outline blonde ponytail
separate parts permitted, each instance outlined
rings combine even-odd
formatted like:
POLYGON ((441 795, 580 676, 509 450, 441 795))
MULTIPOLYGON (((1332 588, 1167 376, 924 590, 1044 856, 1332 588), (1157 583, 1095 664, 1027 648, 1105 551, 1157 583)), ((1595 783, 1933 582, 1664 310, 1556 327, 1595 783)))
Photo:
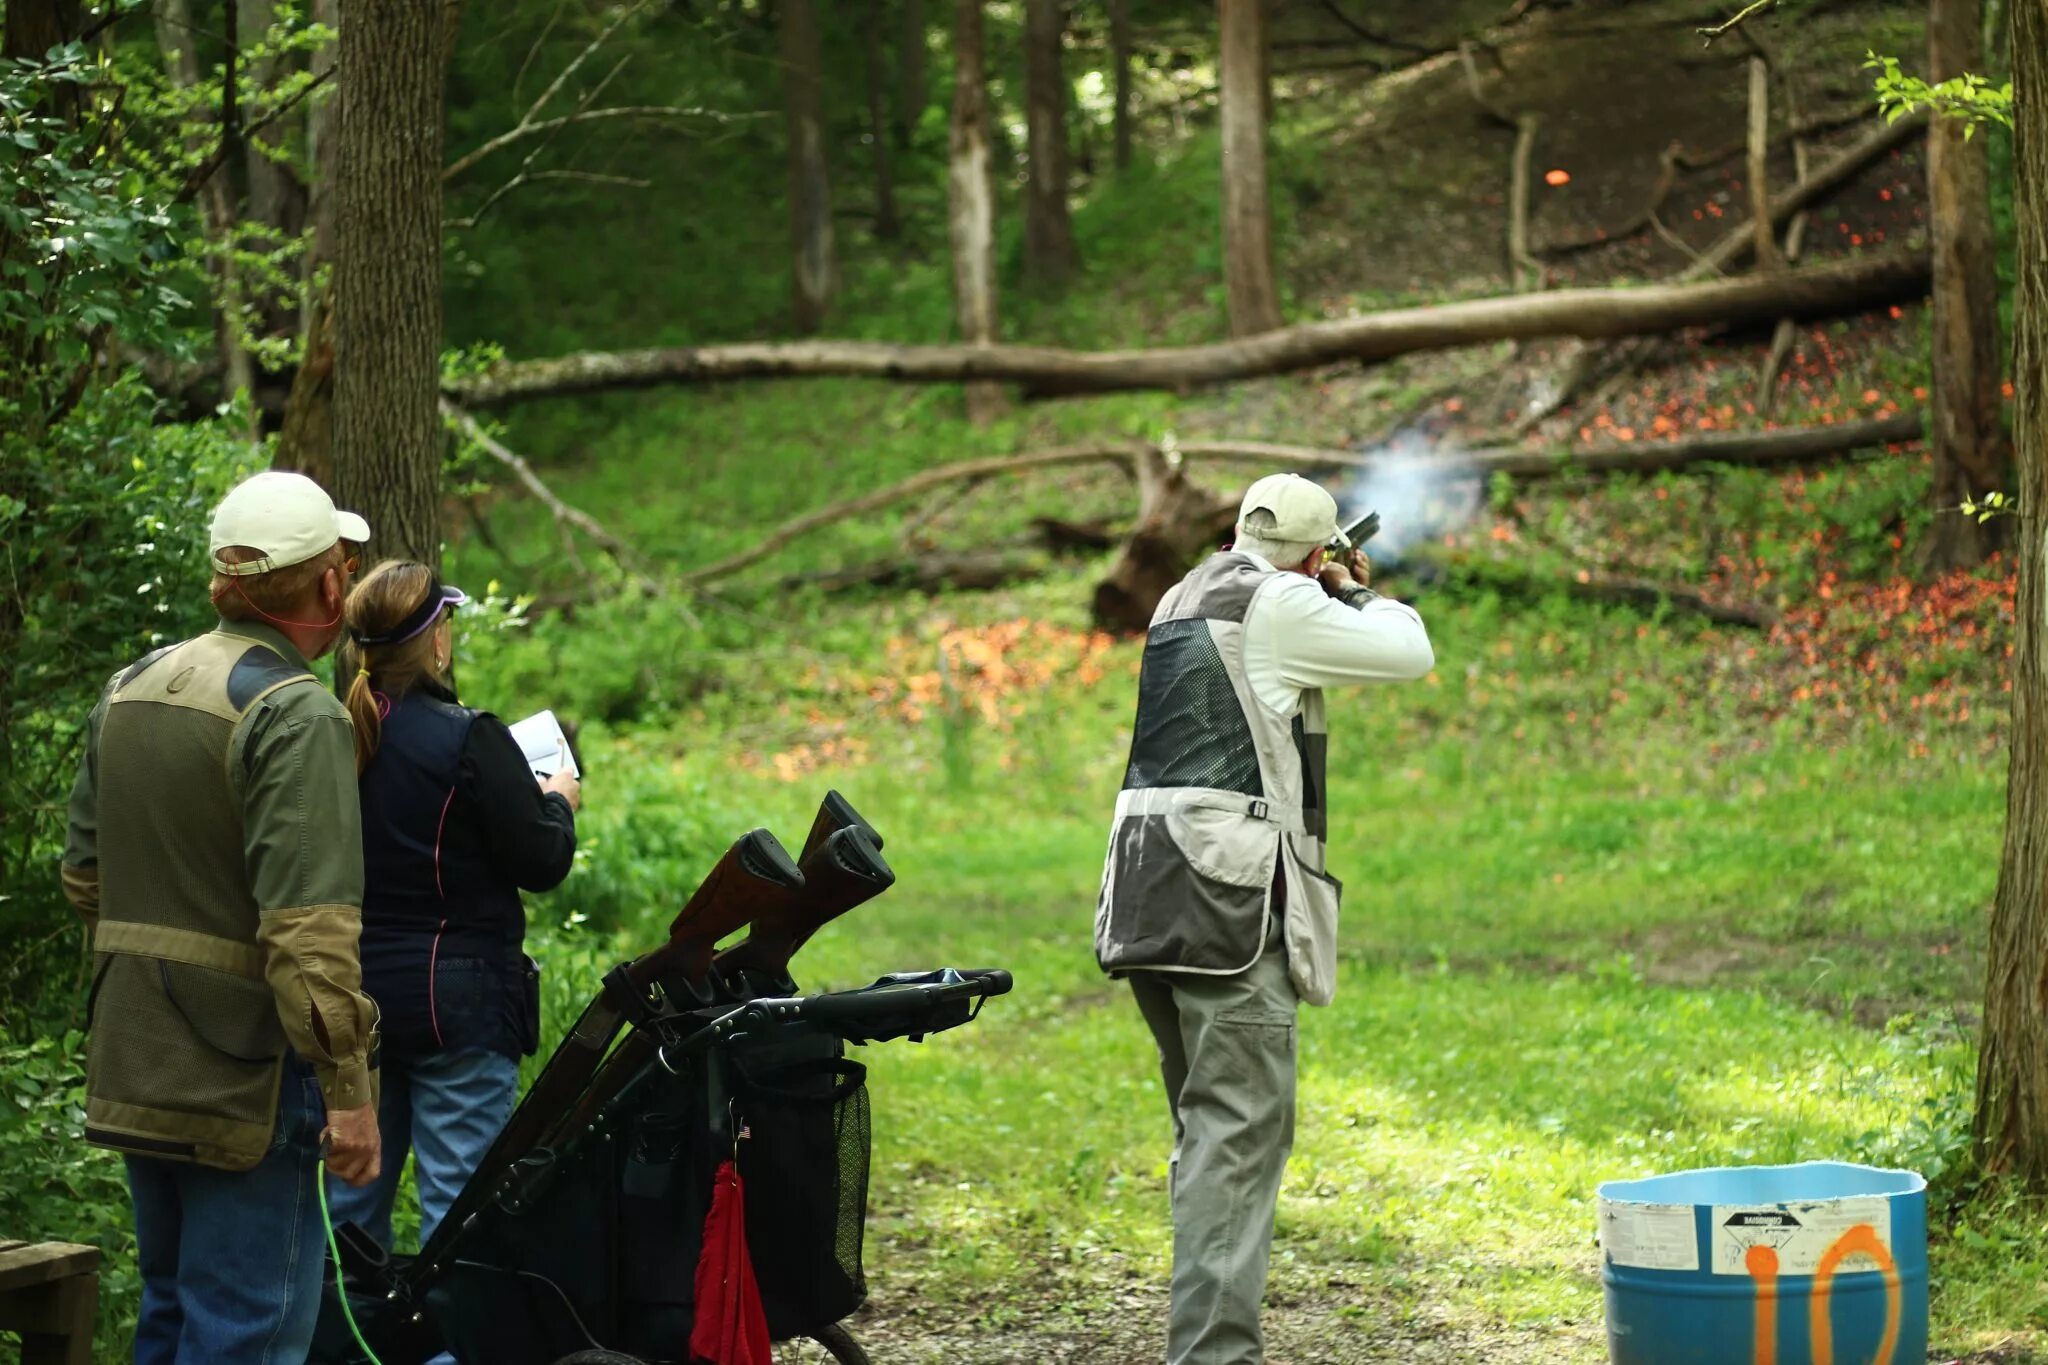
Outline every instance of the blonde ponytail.
MULTIPOLYGON (((372 674, 367 664, 358 663, 355 674, 349 684, 344 703, 353 723, 357 773, 359 778, 376 755, 381 738, 382 714, 371 685, 372 674)), ((348 652, 354 656, 359 652, 352 649, 348 652)))

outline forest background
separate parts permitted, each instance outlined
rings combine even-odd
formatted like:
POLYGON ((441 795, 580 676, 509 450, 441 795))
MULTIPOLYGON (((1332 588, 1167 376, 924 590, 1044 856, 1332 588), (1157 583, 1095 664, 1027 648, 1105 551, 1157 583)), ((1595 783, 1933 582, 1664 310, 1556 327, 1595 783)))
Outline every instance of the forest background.
MULTIPOLYGON (((758 823, 795 837, 827 784, 844 789, 885 834, 899 887, 806 948, 799 979, 821 988, 939 964, 1008 966, 1020 984, 973 1029, 873 1055, 877 1156, 863 1340, 897 1360, 1136 1359, 1155 1354, 1166 1280, 1165 1113, 1143 1027, 1089 953, 1093 890, 1127 739, 1139 645, 1102 618, 1097 588, 1129 570, 1132 532, 1192 523, 1264 465, 1309 467, 1388 516, 1382 579, 1429 620, 1440 666, 1422 685, 1334 697, 1333 859, 1348 887, 1339 1002, 1304 1019, 1302 1133, 1283 1197, 1271 1325, 1278 1355, 1299 1360, 1589 1360, 1603 1354, 1590 1192, 1600 1180, 1708 1164, 1847 1158, 1920 1169, 1934 1185, 1934 1328, 1943 1358, 2048 1359, 2042 1207, 1972 1137, 2014 670, 2016 564, 1972 506, 2015 481, 1955 487, 1914 429, 1938 380, 1924 272, 1833 302, 1617 343, 1534 335, 1220 383, 1032 402, 1024 389, 835 376, 673 384, 674 373, 505 404, 488 387, 529 359, 799 337, 939 344, 976 339, 958 270, 959 12, 940 2, 594 4, 512 0, 432 29, 447 131, 438 222, 439 303, 380 319, 438 361, 427 542, 477 601, 459 616, 463 696, 512 717, 548 705, 575 724, 589 784, 576 872, 531 909, 552 1040, 611 963, 647 944, 730 838, 758 823), (791 537, 783 523, 962 460, 1073 450, 1110 453, 952 481, 791 537), (1738 442, 1793 429, 1835 433, 1799 459, 1738 442), (792 13, 816 21, 810 58, 789 48, 792 13)), ((1924 119, 1878 101, 1928 74, 1929 5, 1872 0, 1790 2, 1715 37, 1730 8, 1696 1, 1270 3, 1266 13, 1268 298, 1224 247, 1223 24, 1206 4, 1068 4, 1053 30, 1054 199, 1032 148, 1033 4, 960 5, 982 17, 1000 338, 1084 350, 1180 345, 1453 300, 1671 280, 1749 221, 1759 182, 1779 191, 1895 130, 1801 215, 1777 215, 1760 280, 1890 260, 1929 231, 1924 119)), ((53 875, 82 717, 114 667, 205 624, 202 529, 236 477, 279 460, 349 481, 307 431, 338 357, 323 314, 347 232, 334 222, 335 15, 274 0, 79 9, 6 0, 9 67, 0 70, 0 557, 0 1235, 98 1241, 109 1253, 101 1352, 123 1359, 136 1295, 120 1165, 79 1138, 86 950, 53 875)), ((1996 111, 1975 126, 2003 329, 2018 280, 2013 139, 1996 111)), ((1972 12, 1971 105, 2005 79, 2008 12, 1972 12)), ((428 40, 370 4, 354 41, 398 68, 428 40)), ((371 519, 405 547, 410 509, 371 519)))

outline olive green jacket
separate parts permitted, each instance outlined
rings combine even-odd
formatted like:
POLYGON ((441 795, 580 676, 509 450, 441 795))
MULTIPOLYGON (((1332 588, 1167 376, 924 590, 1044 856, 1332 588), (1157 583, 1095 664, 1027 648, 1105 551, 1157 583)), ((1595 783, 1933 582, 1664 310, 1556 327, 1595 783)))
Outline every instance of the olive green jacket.
POLYGON ((111 679, 90 717, 87 746, 72 795, 62 879, 67 896, 93 929, 94 973, 89 1015, 87 1138, 99 1146, 238 1170, 257 1164, 271 1143, 286 1047, 311 1064, 332 1111, 373 1103, 376 1010, 362 991, 358 951, 363 868, 352 729, 346 712, 287 638, 264 624, 233 622, 150 655, 111 679))

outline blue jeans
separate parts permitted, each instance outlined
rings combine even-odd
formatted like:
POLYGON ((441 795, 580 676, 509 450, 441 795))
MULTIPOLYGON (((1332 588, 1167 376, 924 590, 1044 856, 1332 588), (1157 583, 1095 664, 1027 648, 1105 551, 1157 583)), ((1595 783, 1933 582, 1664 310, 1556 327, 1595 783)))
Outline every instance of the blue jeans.
POLYGON ((422 1243, 430 1237, 510 1115, 518 1091, 518 1063, 501 1054, 478 1048, 430 1053, 404 1062, 387 1057, 382 1065, 379 1122, 382 1141, 381 1176, 367 1187, 352 1188, 330 1177, 328 1187, 331 1213, 336 1224, 352 1220, 388 1251, 392 1244, 391 1218, 394 1200, 408 1149, 416 1155, 422 1243))
POLYGON ((138 1260, 143 1286, 134 1350, 136 1365, 302 1365, 310 1349, 320 1301, 325 1247, 314 1181, 319 1178, 319 1138, 325 1123, 326 1108, 310 1069, 288 1056, 282 1083, 277 1127, 270 1150, 256 1167, 243 1173, 137 1156, 124 1157, 134 1209, 138 1260))

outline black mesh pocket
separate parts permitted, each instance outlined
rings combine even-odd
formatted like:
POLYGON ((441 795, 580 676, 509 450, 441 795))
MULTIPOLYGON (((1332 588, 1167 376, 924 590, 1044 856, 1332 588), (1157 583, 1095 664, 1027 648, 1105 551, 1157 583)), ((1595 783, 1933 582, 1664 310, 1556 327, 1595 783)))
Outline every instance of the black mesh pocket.
POLYGON ((736 1104, 748 1135, 739 1145, 739 1164, 745 1183, 747 1237, 771 1336, 778 1340, 813 1332, 851 1315, 866 1298, 862 1256, 869 1158, 870 1122, 864 1065, 844 1058, 808 1060, 767 1073, 738 1072, 736 1104))
POLYGON ((1207 620, 1196 618, 1164 622, 1149 633, 1141 667, 1138 705, 1128 766, 1122 786, 1126 789, 1187 786, 1221 789, 1257 796, 1263 793, 1256 743, 1207 620))

